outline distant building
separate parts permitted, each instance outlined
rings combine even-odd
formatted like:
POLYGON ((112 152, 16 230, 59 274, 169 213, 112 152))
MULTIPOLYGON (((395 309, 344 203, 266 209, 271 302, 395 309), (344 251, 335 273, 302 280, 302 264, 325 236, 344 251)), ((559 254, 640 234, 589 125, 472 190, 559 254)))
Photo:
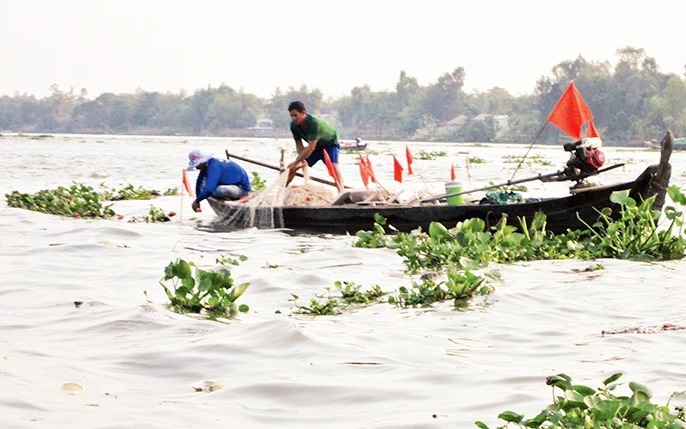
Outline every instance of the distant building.
POLYGON ((468 117, 465 115, 460 115, 448 121, 443 125, 450 128, 460 129, 468 120, 468 117))
POLYGON ((262 116, 257 119, 256 124, 252 127, 248 127, 252 132, 255 137, 273 137, 274 135, 273 121, 268 117, 262 116))
POLYGON ((473 118, 472 117, 472 121, 480 121, 492 126, 495 132, 495 138, 498 139, 499 138, 510 129, 509 120, 509 115, 503 115, 480 114, 473 118))

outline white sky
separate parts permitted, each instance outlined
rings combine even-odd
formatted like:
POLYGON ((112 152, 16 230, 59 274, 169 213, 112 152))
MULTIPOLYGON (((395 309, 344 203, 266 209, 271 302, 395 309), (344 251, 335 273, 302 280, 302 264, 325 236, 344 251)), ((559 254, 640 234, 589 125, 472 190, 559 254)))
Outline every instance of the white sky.
POLYGON ((64 90, 86 88, 91 99, 104 92, 131 93, 138 89, 176 93, 183 88, 191 95, 196 89, 224 84, 268 99, 279 86, 282 90, 303 85, 321 90, 327 98, 348 94, 352 88, 368 84, 373 91, 393 90, 402 69, 424 86, 435 82, 439 76, 462 65, 466 71, 465 90, 470 91, 502 87, 516 95, 532 93, 537 79, 548 74, 554 65, 581 55, 588 61, 616 61, 616 50, 627 46, 642 48, 657 61, 660 71, 683 76, 686 59, 686 32, 683 25, 686 9, 685 0, 307 0, 191 0, 0 0, 0 95, 31 94, 44 98, 54 83, 64 90))

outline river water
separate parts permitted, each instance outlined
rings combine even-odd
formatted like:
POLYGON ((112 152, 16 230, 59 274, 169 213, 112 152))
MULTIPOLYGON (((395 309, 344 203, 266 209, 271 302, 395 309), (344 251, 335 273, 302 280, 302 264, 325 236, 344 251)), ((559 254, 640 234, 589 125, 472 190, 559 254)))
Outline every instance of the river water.
MULTIPOLYGON (((209 428, 230 427, 271 428, 470 428, 477 419, 495 427, 498 413, 509 409, 532 417, 552 400, 544 378, 557 373, 568 373, 578 383, 596 387, 613 372, 624 372, 623 382, 638 381, 653 388, 655 401, 664 404, 671 393, 686 390, 686 313, 683 308, 685 261, 646 263, 617 260, 587 261, 546 261, 490 266, 502 275, 492 296, 472 300, 466 309, 455 310, 449 302, 426 309, 399 309, 384 302, 336 316, 309 317, 295 313, 291 294, 298 294, 301 305, 339 279, 392 292, 414 280, 405 273, 401 258, 389 249, 353 249, 351 236, 299 235, 277 230, 214 232, 206 227, 215 216, 205 202, 201 214, 190 211, 190 198, 177 196, 114 204, 119 220, 88 220, 67 218, 8 208, 4 197, 0 203, 0 256, 4 273, 0 293, 0 428, 209 428), (249 257, 231 271, 235 281, 251 285, 238 302, 250 305, 250 311, 224 324, 170 311, 160 282, 167 264, 179 257, 206 269, 217 267, 217 257, 249 257), (151 205, 178 213, 170 223, 128 222, 132 217, 146 215, 151 205), (600 262, 604 270, 583 271, 600 262)), ((223 156, 224 150, 277 166, 281 146, 290 160, 295 152, 290 140, 60 135, 42 139, 7 134, 0 138, 0 193, 30 192, 78 183, 119 187, 129 184, 163 191, 180 185, 188 151, 199 146, 223 156)), ((510 161, 526 152, 526 145, 408 143, 414 157, 415 176, 406 176, 402 187, 393 181, 392 153, 405 165, 405 142, 371 142, 369 148, 377 177, 387 188, 442 192, 453 163, 464 188, 471 189, 508 180, 517 165, 510 161), (422 153, 446 152, 434 159, 420 159, 422 153)), ((660 156, 655 150, 606 147, 608 164, 627 163, 596 178, 600 184, 632 179, 660 156)), ((560 147, 534 146, 531 152, 537 162, 523 164, 517 179, 556 171, 568 158, 560 147)), ((563 194, 569 184, 528 182, 529 196, 563 194)), ((361 186, 354 155, 344 153, 340 162, 348 185, 361 186)), ((672 183, 684 188, 686 153, 674 153, 672 183)), ((277 179, 276 171, 242 162, 268 182, 277 179)), ((316 165, 311 174, 325 177, 325 168, 316 165)))

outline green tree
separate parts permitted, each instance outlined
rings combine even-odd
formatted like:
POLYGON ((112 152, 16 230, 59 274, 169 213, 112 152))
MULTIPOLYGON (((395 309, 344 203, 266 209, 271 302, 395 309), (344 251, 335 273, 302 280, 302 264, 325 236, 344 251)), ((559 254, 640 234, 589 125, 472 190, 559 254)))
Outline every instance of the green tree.
POLYGON ((439 78, 436 84, 430 85, 421 101, 421 112, 440 123, 446 122, 460 114, 466 112, 465 97, 463 90, 465 74, 463 67, 458 67, 451 73, 446 73, 439 78))
POLYGON ((286 93, 282 93, 278 87, 274 94, 264 108, 273 122, 275 128, 284 130, 285 131, 289 130, 290 120, 288 109, 288 105, 293 101, 302 101, 306 106, 308 113, 319 115, 325 113, 322 92, 317 89, 310 91, 305 84, 298 89, 290 88, 286 93))

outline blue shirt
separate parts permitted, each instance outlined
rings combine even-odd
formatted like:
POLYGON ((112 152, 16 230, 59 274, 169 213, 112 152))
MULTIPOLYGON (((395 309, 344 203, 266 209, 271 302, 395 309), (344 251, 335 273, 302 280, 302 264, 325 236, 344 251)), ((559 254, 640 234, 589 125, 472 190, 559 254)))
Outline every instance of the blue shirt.
POLYGON ((233 161, 215 158, 211 158, 207 161, 205 171, 200 171, 199 175, 196 182, 196 198, 198 202, 203 200, 212 195, 218 186, 223 185, 236 185, 248 192, 252 190, 249 178, 246 171, 239 165, 233 161))

